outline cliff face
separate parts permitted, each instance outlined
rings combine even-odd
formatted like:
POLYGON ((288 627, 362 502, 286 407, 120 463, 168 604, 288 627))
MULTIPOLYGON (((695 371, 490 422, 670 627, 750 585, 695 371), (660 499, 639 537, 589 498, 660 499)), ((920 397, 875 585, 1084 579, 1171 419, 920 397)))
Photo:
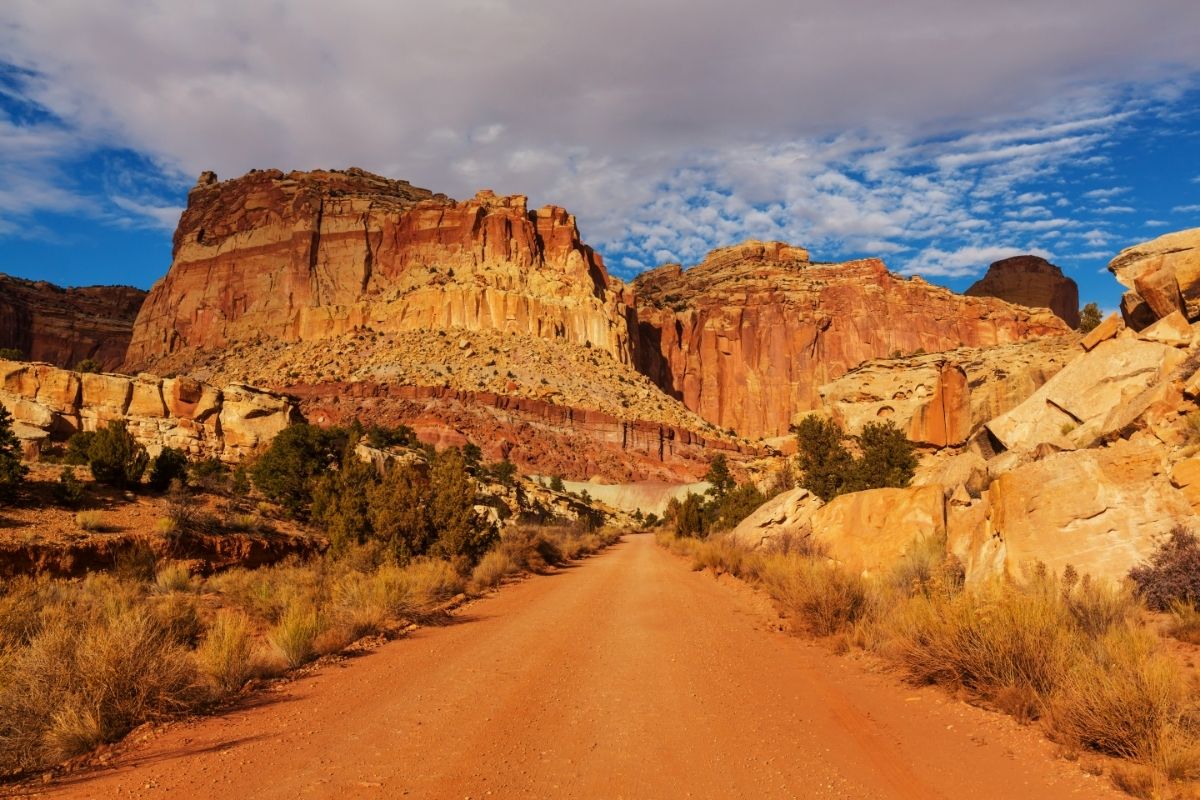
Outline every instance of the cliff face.
POLYGON ((46 282, 36 282, 0 275, 0 348, 17 349, 28 359, 70 368, 88 357, 97 361, 103 369, 114 369, 122 363, 131 335, 134 320, 146 296, 145 291, 125 286, 97 286, 65 289, 46 282))
POLYGON ((1007 344, 1036 336, 1068 333, 1067 325, 1048 310, 1018 307, 990 297, 964 297, 916 278, 906 279, 890 273, 878 258, 838 264, 811 263, 805 250, 778 243, 750 242, 712 252, 703 263, 685 272, 673 264, 644 274, 634 282, 638 320, 637 367, 706 420, 749 437, 784 435, 797 415, 822 405, 818 389, 864 361, 885 356, 1007 344))
POLYGON ((1049 308, 1073 329, 1078 327, 1080 322, 1078 286, 1075 282, 1063 274, 1060 268, 1037 256, 1021 255, 995 262, 991 265, 983 278, 966 289, 965 295, 998 298, 1015 304, 1033 308, 1049 308))
POLYGON ((174 259, 168 275, 154 287, 135 325, 126 368, 149 368, 160 358, 183 350, 218 349, 259 340, 315 341, 361 329, 396 333, 429 328, 495 329, 601 348, 626 363, 632 359, 624 285, 608 277, 600 257, 581 242, 574 217, 556 206, 529 211, 524 196, 497 197, 486 190, 467 202, 454 202, 440 195, 353 169, 345 172, 300 172, 259 171, 222 183, 207 172, 192 191, 174 241, 174 259))

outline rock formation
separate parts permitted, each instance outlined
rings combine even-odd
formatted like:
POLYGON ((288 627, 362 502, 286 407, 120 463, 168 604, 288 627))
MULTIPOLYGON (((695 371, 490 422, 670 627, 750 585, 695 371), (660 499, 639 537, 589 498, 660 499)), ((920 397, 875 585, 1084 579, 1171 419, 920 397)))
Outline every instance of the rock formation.
POLYGON ((870 358, 1006 344, 1038 336, 1067 333, 1069 327, 1048 310, 1021 308, 993 298, 960 296, 916 278, 908 279, 890 273, 878 258, 835 264, 812 263, 805 250, 780 243, 750 242, 712 252, 703 263, 686 271, 673 264, 643 274, 634 282, 638 322, 637 364, 640 370, 706 420, 749 437, 784 435, 798 414, 820 407, 819 388, 870 358))
POLYGON ((158 359, 182 350, 217 349, 265 340, 316 341, 363 329, 384 332, 455 328, 510 331, 600 348, 626 363, 632 359, 624 286, 607 275, 600 257, 580 241, 574 218, 557 206, 528 210, 524 196, 499 197, 485 191, 465 203, 353 169, 343 172, 256 171, 224 183, 207 173, 192 191, 174 239, 173 263, 166 277, 154 286, 137 320, 126 363, 128 369, 152 368, 158 359))
POLYGON ((84 359, 93 359, 104 369, 116 369, 122 362, 131 337, 133 322, 146 296, 145 291, 125 286, 96 286, 65 289, 43 281, 28 281, 0 274, 0 347, 18 350, 31 361, 47 362, 63 368, 72 368, 84 359))
POLYGON ((1190 323, 1200 319, 1200 227, 1168 234, 1121 251, 1107 267, 1128 290, 1122 298, 1121 308, 1126 324, 1137 331, 1178 310, 1190 323))
POLYGON ((1080 314, 1078 288, 1076 282, 1063 274, 1061 269, 1042 258, 1031 255, 1020 255, 992 263, 983 278, 971 285, 964 294, 971 296, 995 297, 1017 305, 1038 308, 1048 308, 1073 329, 1079 328, 1080 314))
POLYGON ((938 447, 961 445, 985 423, 1019 405, 1079 353, 1071 337, 1045 337, 987 348, 959 349, 940 353, 868 361, 819 389, 824 406, 847 433, 858 434, 866 423, 891 419, 913 442, 938 447))
POLYGON ((164 446, 176 447, 194 458, 216 457, 229 462, 237 461, 268 443, 282 429, 300 418, 291 399, 246 386, 232 385, 220 389, 185 377, 164 379, 144 374, 133 377, 109 374, 77 373, 46 364, 0 361, 0 403, 14 416, 14 430, 29 457, 35 457, 43 448, 64 441, 77 431, 94 431, 113 420, 126 420, 131 433, 154 455, 164 446))

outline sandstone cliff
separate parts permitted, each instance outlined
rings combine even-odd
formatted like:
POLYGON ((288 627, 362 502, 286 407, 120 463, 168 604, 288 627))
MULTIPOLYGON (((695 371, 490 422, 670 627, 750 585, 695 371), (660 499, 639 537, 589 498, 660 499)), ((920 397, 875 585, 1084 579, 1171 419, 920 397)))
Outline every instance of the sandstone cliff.
POLYGON ((153 288, 136 323, 125 366, 132 370, 153 367, 160 358, 177 352, 224 348, 262 340, 316 341, 363 329, 385 333, 429 329, 503 330, 600 348, 627 362, 632 357, 623 284, 608 277, 600 257, 581 242, 574 217, 556 206, 530 211, 523 196, 499 197, 485 191, 465 203, 353 169, 324 172, 257 171, 223 183, 207 172, 191 192, 174 241, 174 259, 167 276, 153 288))
POLYGON ((96 286, 65 289, 46 282, 24 280, 0 274, 0 348, 17 349, 28 359, 70 368, 85 359, 93 359, 104 369, 115 369, 123 362, 131 336, 134 320, 146 296, 144 291, 128 286, 96 286))
POLYGON ((77 431, 94 431, 113 420, 124 420, 134 436, 154 455, 167 445, 184 451, 192 458, 213 457, 235 462, 259 449, 284 428, 300 419, 294 403, 288 398, 239 384, 219 388, 184 377, 165 379, 146 374, 130 377, 121 375, 78 373, 44 364, 0 361, 0 403, 14 416, 14 431, 22 442, 27 457, 34 458, 46 447, 64 441, 77 431))
POLYGON ((1021 308, 993 298, 961 296, 916 278, 908 279, 890 273, 878 258, 835 264, 812 263, 805 250, 780 243, 750 242, 712 252, 702 264, 685 271, 673 264, 641 275, 634 283, 638 318, 637 362, 640 370, 706 420, 749 437, 784 435, 798 414, 820 407, 819 388, 869 359, 926 351, 930 352, 1013 343, 1032 337, 1069 332, 1065 323, 1048 310, 1021 308))
POLYGON ((1080 313, 1078 289, 1076 282, 1063 274, 1061 269, 1042 258, 1031 255, 1020 255, 992 263, 984 277, 970 286, 964 294, 971 296, 995 297, 1017 305, 1039 308, 1049 308, 1073 329, 1078 328, 1080 321, 1080 313))

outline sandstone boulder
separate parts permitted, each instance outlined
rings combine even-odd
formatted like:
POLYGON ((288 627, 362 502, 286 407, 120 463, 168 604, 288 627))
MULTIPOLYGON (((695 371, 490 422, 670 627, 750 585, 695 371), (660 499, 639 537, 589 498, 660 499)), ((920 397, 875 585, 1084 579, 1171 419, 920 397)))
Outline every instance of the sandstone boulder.
POLYGON ((1157 399, 1153 392, 1162 386, 1165 379, 1186 357, 1183 351, 1170 346, 1134 338, 1108 339, 1075 359, 1019 406, 987 423, 988 430, 1005 448, 1027 451, 1046 443, 1065 449, 1088 444, 1098 437, 1120 429, 1138 416, 1157 399))
POLYGON ((1079 327, 1080 315, 1078 288, 1075 281, 1065 276, 1060 268, 1039 257, 1031 255, 1021 255, 995 262, 990 265, 984 277, 966 289, 965 295, 995 297, 1020 306, 1049 308, 1073 329, 1079 327))
POLYGON ((288 399, 253 387, 232 385, 222 389, 223 400, 219 416, 221 430, 225 449, 245 456, 260 446, 267 443, 283 429, 298 420, 294 407, 288 399))
POLYGON ((1185 495, 1172 486, 1163 449, 1146 440, 1119 441, 1107 447, 1055 454, 1000 476, 988 491, 990 534, 1003 542, 1005 571, 1017 577, 1029 565, 1039 561, 1058 573, 1068 565, 1097 578, 1121 580, 1132 567, 1148 557, 1166 534, 1178 524, 1194 524, 1197 520, 1185 495))
POLYGON ((740 523, 730 534, 733 541, 750 548, 770 547, 772 542, 787 537, 802 539, 812 535, 812 516, 823 505, 822 501, 808 490, 803 488, 797 488, 779 494, 769 500, 740 523))
POLYGON ((852 570, 874 573, 890 569, 923 540, 930 538, 937 540, 946 538, 944 489, 935 485, 907 488, 883 488, 852 493, 836 497, 813 514, 811 522, 814 539, 826 548, 830 558, 852 570))
POLYGON ((1099 343, 1115 337, 1125 328, 1124 321, 1115 313, 1105 318, 1100 324, 1081 339, 1080 344, 1085 351, 1090 351, 1099 343))
POLYGON ((1129 289, 1122 301, 1122 310, 1126 323, 1135 329, 1140 329, 1153 319, 1160 319, 1178 310, 1189 321, 1197 321, 1200 317, 1200 227, 1168 234, 1121 251, 1111 262, 1108 267, 1120 283, 1129 289))

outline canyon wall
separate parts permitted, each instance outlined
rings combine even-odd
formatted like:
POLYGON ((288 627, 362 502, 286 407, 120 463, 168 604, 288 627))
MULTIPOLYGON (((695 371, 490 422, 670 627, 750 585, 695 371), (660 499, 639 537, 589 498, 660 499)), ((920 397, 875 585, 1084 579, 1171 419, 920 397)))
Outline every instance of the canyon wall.
POLYGON ((115 369, 122 364, 132 333, 133 324, 147 292, 128 286, 100 286, 64 288, 42 281, 29 281, 0 274, 0 348, 16 349, 28 360, 50 363, 60 367, 71 368, 85 359, 93 359, 103 369, 115 369))
POLYGON ((645 273, 634 282, 638 320, 637 367, 706 420, 751 438, 785 435, 798 414, 821 407, 820 388, 861 363, 875 358, 1008 344, 1033 337, 1069 333, 1068 326, 1048 309, 1023 308, 989 297, 965 297, 915 278, 907 279, 889 272, 878 258, 830 265, 810 262, 807 251, 780 243, 750 242, 712 252, 703 263, 686 271, 673 264, 645 273))

